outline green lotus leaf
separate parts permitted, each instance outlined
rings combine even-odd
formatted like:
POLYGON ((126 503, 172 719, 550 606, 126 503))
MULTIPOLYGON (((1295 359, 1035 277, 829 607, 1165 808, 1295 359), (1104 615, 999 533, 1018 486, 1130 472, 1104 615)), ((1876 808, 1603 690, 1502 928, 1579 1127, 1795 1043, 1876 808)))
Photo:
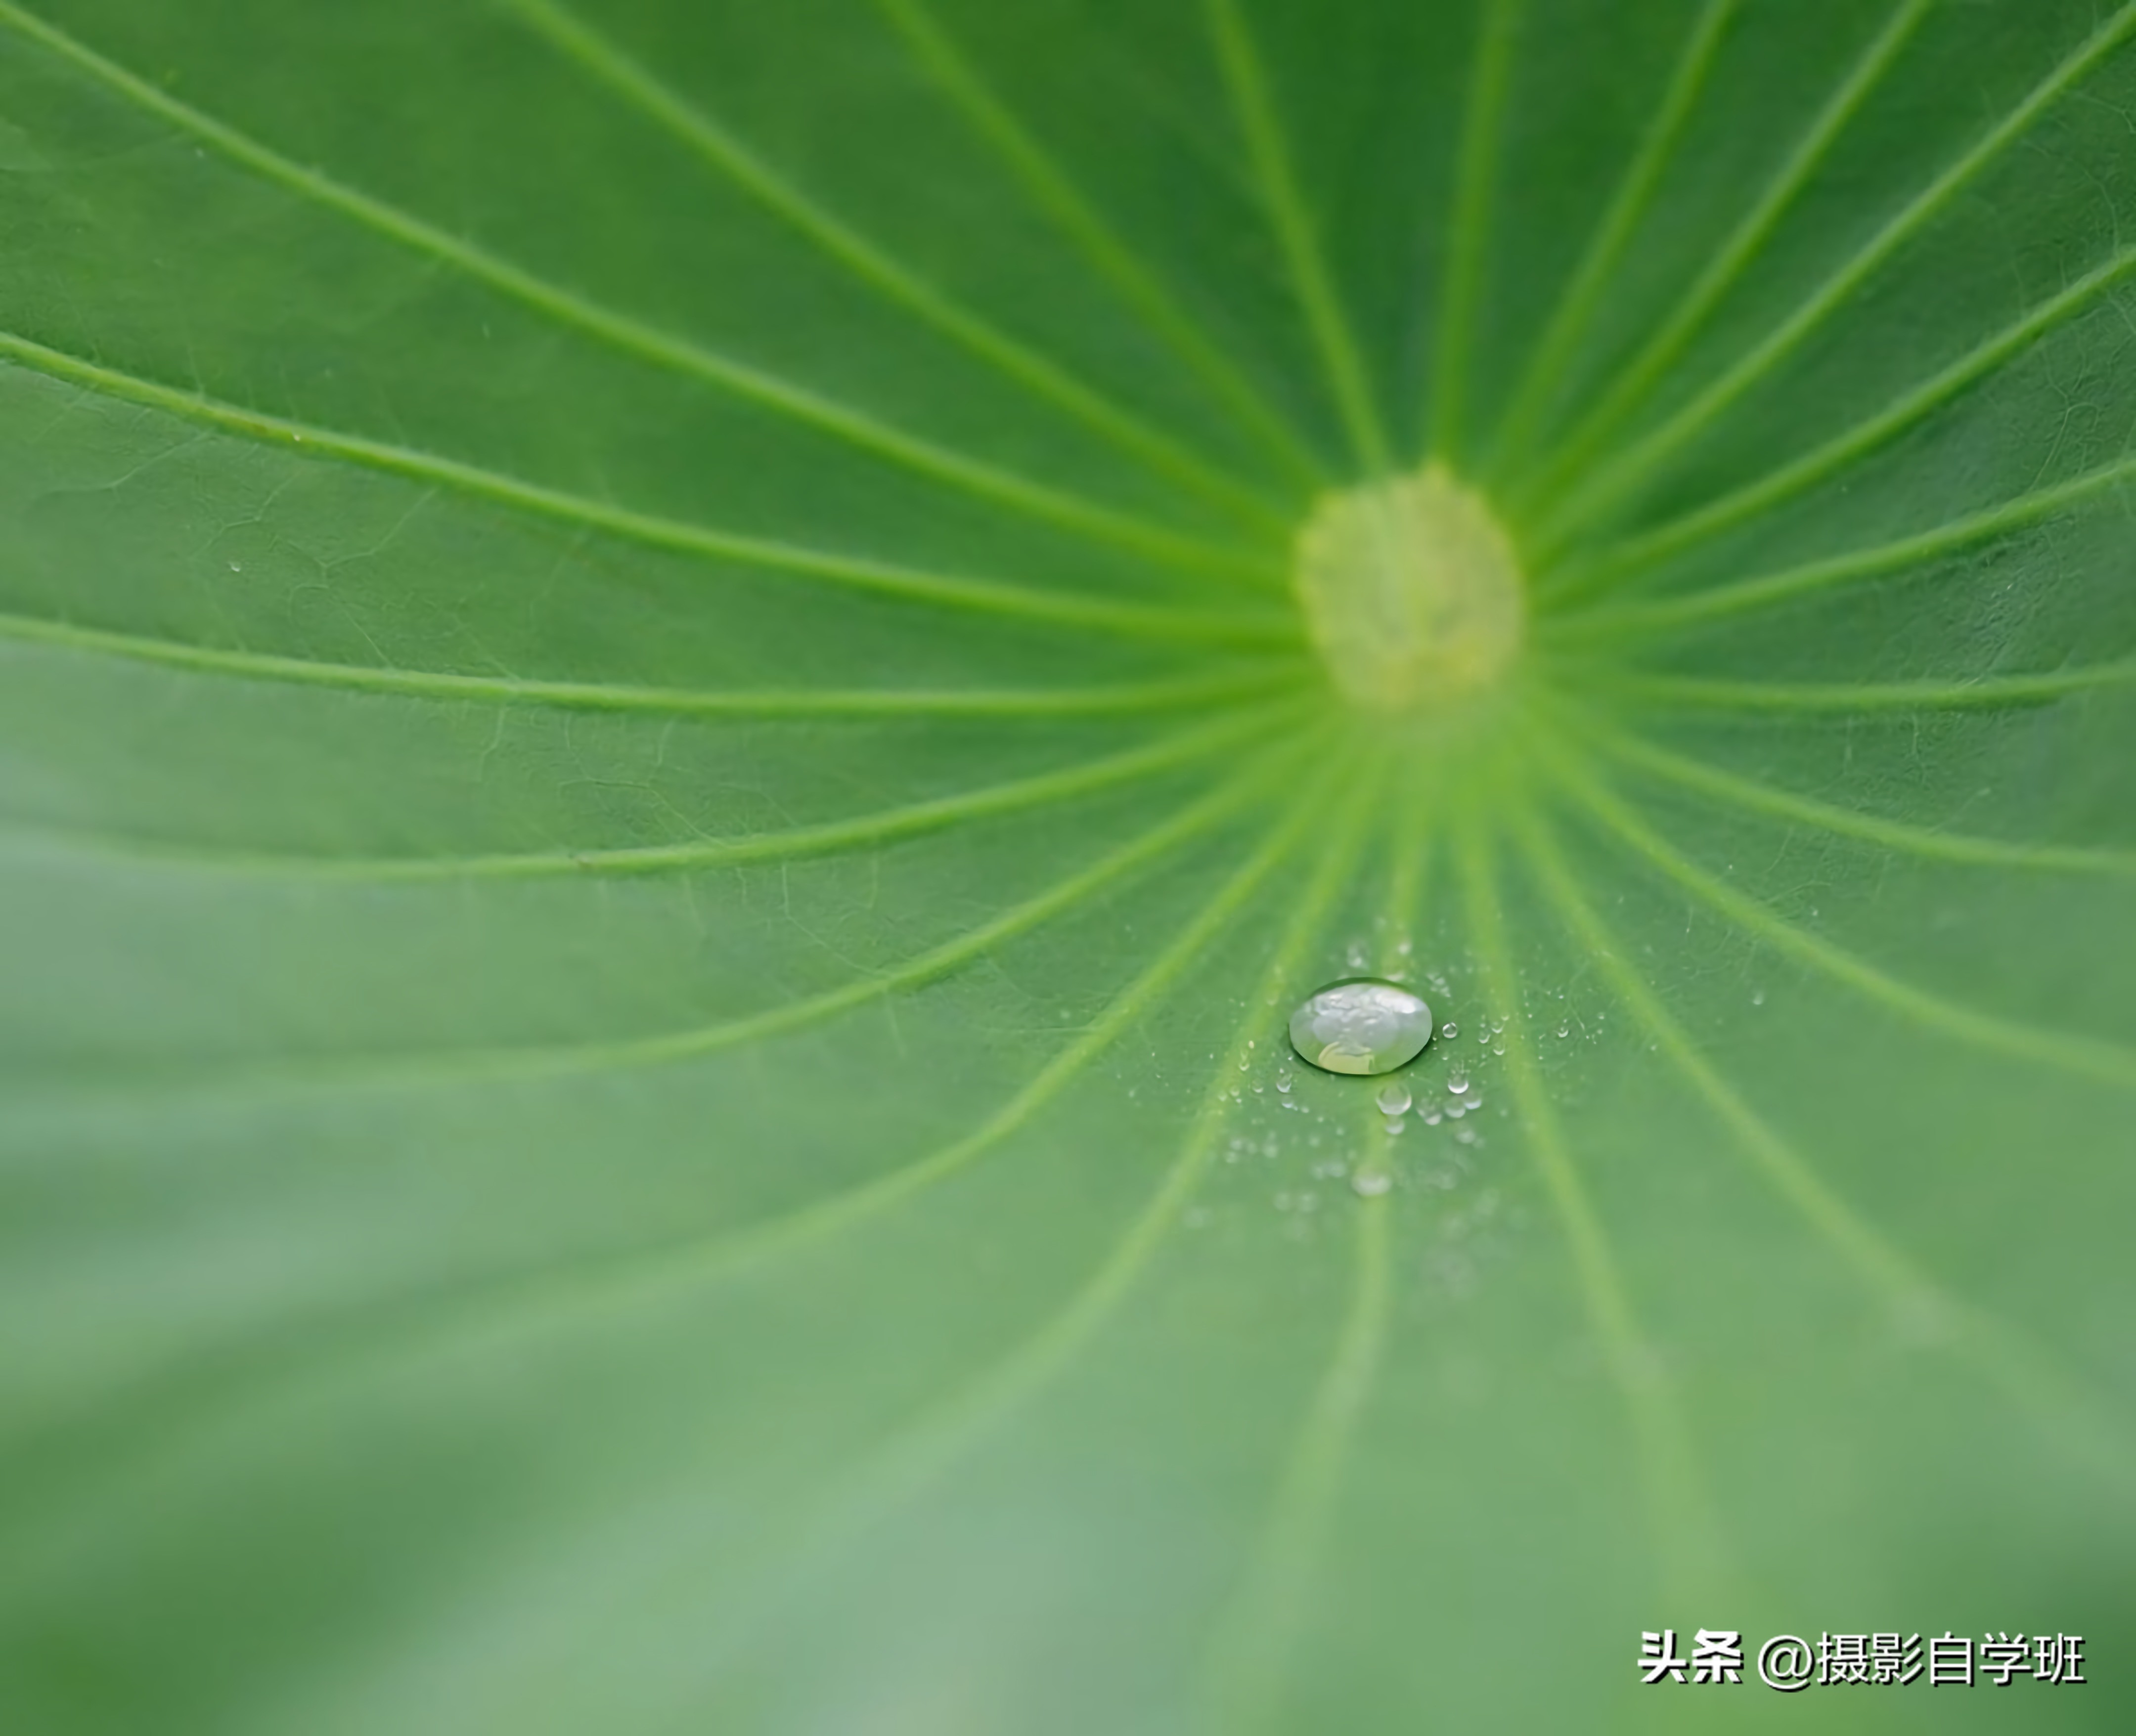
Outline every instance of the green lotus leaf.
POLYGON ((27 1736, 655 1736, 1735 1729, 2104 1731, 2130 1721, 2136 878, 2134 7, 2068 0, 0 0, 0 1725, 27 1736), (1307 1066, 1286 1035, 1305 997, 1359 976, 1405 984, 1439 1027, 1422 1055, 1378 1079, 1307 1066), (1837 1677, 1852 1635, 2026 1641, 2013 1681, 1812 1683, 1801 1700, 1760 1685, 1759 1646, 1802 1635, 1837 1677), (1648 1634, 1689 1656, 1702 1629, 1740 1636, 1743 1681, 1641 1681, 1648 1634))

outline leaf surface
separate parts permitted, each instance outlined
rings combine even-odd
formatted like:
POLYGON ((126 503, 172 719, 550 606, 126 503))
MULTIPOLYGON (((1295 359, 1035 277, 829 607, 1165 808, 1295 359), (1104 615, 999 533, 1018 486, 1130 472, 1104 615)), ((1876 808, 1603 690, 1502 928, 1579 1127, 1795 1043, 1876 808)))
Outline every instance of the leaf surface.
MULTIPOLYGON (((2129 582, 2131 6, 1827 1, 873 2, 0 2, 0 1011, 5 1721, 35 1732, 1115 1732, 1652 1728, 1690 1690, 1635 1685, 1642 1629, 2085 1634, 2089 1692, 2017 1682, 2027 1729, 2118 1728, 2130 1606, 2129 1128, 2136 1074, 2136 593, 2129 582), (1527 566, 1529 641, 1502 685, 1459 708, 1376 720, 1333 696, 1290 594, 1291 537, 1322 494, 1432 455, 1486 490, 1527 566), (1390 1132, 1370 1084, 1299 1065, 1284 1021, 1313 988, 1365 971, 1415 982, 1444 1022, 1390 1132)), ((2007 1727, 1993 1689, 1814 1691, 1823 1728, 2007 1727)), ((1787 1703, 1753 1684, 1699 1697, 1698 1729, 1760 1725, 1787 1703)))

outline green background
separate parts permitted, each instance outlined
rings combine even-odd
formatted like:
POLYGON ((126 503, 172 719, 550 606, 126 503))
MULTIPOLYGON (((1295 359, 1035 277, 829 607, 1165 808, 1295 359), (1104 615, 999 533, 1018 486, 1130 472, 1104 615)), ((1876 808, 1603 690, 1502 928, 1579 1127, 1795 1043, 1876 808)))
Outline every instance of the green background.
POLYGON ((1078 1733, 1722 1729, 2110 1730, 2129 1722, 2136 801, 2129 500, 2136 12, 2065 0, 1216 0, 359 1, 43 0, 0 19, 0 1723, 32 1733, 1078 1733), (1398 722, 1349 715, 1323 686, 1285 584, 1289 537, 1314 498, 1431 452, 1488 489, 1531 570, 1532 643, 1499 691, 1398 722), (2090 1686, 1638 1688, 1642 1629, 2084 1634, 2090 1686), (1386 1133, 1366 1084, 1283 1069, 1289 1006, 1359 968, 1414 981, 1453 1026, 1404 1077, 1420 1108, 1386 1133))

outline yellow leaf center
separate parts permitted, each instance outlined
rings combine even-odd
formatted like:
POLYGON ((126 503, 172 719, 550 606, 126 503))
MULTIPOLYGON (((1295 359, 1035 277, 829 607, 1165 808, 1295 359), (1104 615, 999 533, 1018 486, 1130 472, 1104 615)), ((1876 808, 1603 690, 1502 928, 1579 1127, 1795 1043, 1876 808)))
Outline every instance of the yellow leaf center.
POLYGON ((1391 713, 1445 704, 1495 682, 1519 651, 1527 617, 1524 584, 1512 544, 1481 497, 1435 462, 1411 475, 1329 494, 1320 500, 1297 538, 1294 580, 1312 638, 1340 692, 1362 708, 1391 713))

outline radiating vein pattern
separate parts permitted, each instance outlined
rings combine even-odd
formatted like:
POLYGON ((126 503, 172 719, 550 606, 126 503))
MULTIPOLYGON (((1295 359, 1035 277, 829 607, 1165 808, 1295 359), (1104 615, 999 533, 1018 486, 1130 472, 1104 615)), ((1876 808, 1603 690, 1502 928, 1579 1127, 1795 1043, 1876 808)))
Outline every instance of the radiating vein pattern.
POLYGON ((1279 618, 1265 617, 1260 623, 1228 623, 1212 612, 1161 609, 911 567, 713 529, 552 489, 434 454, 263 415, 122 372, 8 333, 0 333, 0 356, 105 394, 240 436, 286 447, 293 452, 342 459, 421 483, 445 487, 575 527, 602 531, 653 548, 704 555, 927 603, 1105 631, 1228 637, 1239 631, 1296 637, 1279 618))
POLYGON ((1818 683, 1707 677, 1663 672, 1581 669, 1580 676, 1634 698, 1687 708, 1770 713, 1922 713, 1941 710, 1993 710, 2037 706, 2088 692, 2118 689, 2136 681, 2136 659, 2124 659, 2028 673, 1998 673, 1950 681, 1928 679, 1818 683))
POLYGON ((1331 276, 1296 172, 1265 67, 1235 0, 1206 0, 1206 14, 1256 183, 1357 459, 1369 473, 1385 471, 1391 460, 1389 440, 1350 325, 1331 276))
POLYGON ((1284 529, 1284 522, 1260 496, 1080 383, 1072 375, 1002 334, 926 284, 784 180, 707 114, 678 96, 569 9, 551 0, 514 0, 532 24, 622 96, 680 138, 843 265, 925 321, 1161 472, 1240 513, 1262 531, 1284 529))
POLYGON ((1846 75, 1774 176, 1651 337, 1596 395, 1594 402, 1539 473, 1527 494, 1560 491, 1665 375, 1727 293, 1739 282, 1788 209, 1795 202, 1839 136, 1887 73, 1893 61, 1929 12, 1933 0, 1896 0, 1886 23, 1846 75))
POLYGON ((1951 1622, 2012 1585, 2109 1583, 2136 1498, 2124 1362, 2136 866, 2128 144, 2136 7, 1668 4, 1640 13, 1564 0, 1180 0, 1097 9, 905 0, 710 8, 668 0, 371 0, 361 8, 0 2, 0 1310, 36 1326, 0 1351, 0 1726, 64 1736, 216 1729, 404 1735, 1193 1729, 1199 1736, 1641 1724, 1653 1697, 1535 1665, 1533 1636, 1793 1621, 1835 1574, 1951 1622), (1292 570, 1327 497, 1444 464, 1501 529, 1523 624, 1502 670, 1367 715, 1315 653, 1292 570), (1284 1045, 1284 1012, 1318 987, 1370 972, 1430 998, 1433 1040, 1388 1080, 1319 1073, 1284 1045), (2018 1487, 2025 1513, 1923 1565, 1917 1539, 2018 1487))
MULTIPOLYGON (((1889 542, 1807 562, 1776 572, 1737 579, 1671 599, 1607 605, 1593 612, 1604 624, 1626 622, 1644 628, 1670 627, 1712 620, 1792 600, 1833 588, 1909 571, 2046 520, 2103 494, 2111 493, 2136 475, 2136 458, 2122 458, 2066 481, 2037 489, 2012 501, 1889 542)), ((1590 625, 1574 616, 1575 626, 1590 625)))
POLYGON ((2102 1419, 2093 1400, 2076 1391, 2041 1348, 2001 1322, 1969 1308, 1946 1292, 1834 1191, 1793 1146, 1731 1085, 1626 956, 1622 941, 1584 896, 1557 841, 1531 816, 1522 829, 1533 867, 1560 915, 1604 972, 1621 1001, 1733 1134, 1777 1193, 1883 1300, 1901 1331, 1954 1340, 1956 1348, 2027 1411, 2044 1420, 2060 1438, 2074 1434, 2108 1462, 2127 1453, 2112 1423, 2102 1419))
POLYGON ((551 319, 659 368, 674 370, 951 487, 1164 562, 1225 575, 1267 576, 1266 563, 1136 519, 910 434, 809 390, 605 307, 397 208, 296 162, 157 88, 12 4, 0 2, 0 22, 27 35, 161 119, 291 192, 466 276, 551 319))
POLYGON ((1274 783, 1295 763, 1299 745, 1293 742, 1251 758, 1243 771, 1137 838, 954 938, 893 968, 858 977, 841 987, 741 1017, 638 1037, 398 1056, 352 1056, 247 1069, 235 1077, 159 1081, 149 1089, 162 1094, 204 1087, 208 1093, 270 1094, 284 1090, 408 1089, 461 1086, 488 1080, 543 1078, 673 1064, 808 1027, 858 1006, 935 982, 1087 900, 1096 891, 1204 832, 1274 783))
POLYGON ((1808 796, 1737 774, 1694 756, 1677 753, 1628 733, 1613 733, 1601 737, 1608 753, 1682 788, 1785 822, 1883 846, 1896 852, 1974 866, 2027 868, 2051 872, 2136 874, 2136 851, 2124 849, 2047 845, 1974 836, 1892 820, 1867 811, 1808 796))
POLYGON ((1129 245, 1122 240, 1054 158, 1006 107, 936 21, 923 0, 877 0, 884 11, 911 45, 915 56, 1029 191, 1036 204, 1070 237, 1098 271, 1289 469, 1294 481, 1314 488, 1326 481, 1324 468, 1296 429, 1276 410, 1235 363, 1212 343, 1129 245))
MULTIPOLYGON (((1245 1732, 1279 1724, 1288 1690, 1287 1672, 1326 1559, 1328 1531, 1345 1486, 1355 1438, 1382 1370, 1396 1305, 1391 1193, 1396 1165, 1393 1139, 1372 1100, 1352 1108, 1362 1136, 1352 1178, 1360 1201, 1352 1227, 1348 1296, 1328 1360, 1290 1444, 1249 1566, 1216 1628, 1206 1666, 1204 1721, 1213 1730, 1245 1732)), ((1430 861, 1433 804, 1410 790, 1406 809, 1381 828, 1391 851, 1378 965, 1391 979, 1408 974, 1430 861)), ((1409 782, 1397 773, 1388 788, 1403 791, 1409 782)))
MULTIPOLYGON (((1134 1217, 1095 1270, 1065 1303, 968 1381, 925 1408, 855 1472, 813 1518, 809 1532, 784 1566, 783 1587, 766 1602, 783 1602, 794 1582, 822 1572, 854 1535, 938 1479, 1008 1416, 1045 1389, 1114 1317, 1171 1236, 1205 1175, 1221 1132, 1231 1078, 1255 1042, 1260 1010, 1294 977, 1357 861, 1367 833, 1367 803, 1384 782, 1384 761, 1350 778, 1331 837, 1280 939, 1179 1150, 1145 1206, 1134 1217)), ((1327 815, 1323 802, 1296 803, 1267 846, 1274 854, 1295 846, 1310 823, 1327 815)))
POLYGON ((789 862, 837 852, 875 849, 956 826, 1118 788, 1246 745, 1284 724, 1300 720, 1299 710, 1271 719, 1255 708, 1124 751, 1022 778, 846 819, 735 836, 669 843, 481 854, 378 856, 283 854, 216 850, 132 838, 61 836, 51 840, 61 849, 197 868, 206 872, 372 882, 490 878, 675 874, 765 862, 789 862))
POLYGON ((1449 216, 1446 263, 1440 291, 1428 424, 1430 449, 1449 462, 1458 459, 1467 421, 1469 358, 1488 259, 1508 78, 1525 0, 1484 0, 1471 65, 1465 114, 1457 163, 1457 192, 1449 216))
POLYGON ((2042 1065, 2119 1085, 2136 1086, 2136 1050, 2098 1038, 2041 1028, 1959 1005, 1897 979, 1852 952, 1789 921, 1682 855, 1591 773, 1566 779, 1568 789, 1638 857, 1760 939, 1794 955, 1861 993, 1915 1021, 1930 1030, 2042 1065))
POLYGON ((1738 0, 1707 0, 1694 22, 1663 97, 1627 168, 1529 356, 1493 439, 1487 468, 1496 474, 1525 454, 1549 394, 1556 387, 1653 196, 1658 182, 1679 138, 1738 6, 1738 0))
POLYGON ((1876 413, 1796 458, 1664 525, 1629 538, 1596 565, 1606 571, 1630 571, 1731 531, 1826 480, 1897 439, 2058 328, 2075 318, 2125 281, 2136 265, 2136 247, 2124 247, 1876 413))
POLYGON ((1206 703, 1295 684, 1295 669, 1279 667, 1214 680, 1202 678, 1103 689, 947 690, 905 689, 726 691, 565 681, 331 663, 312 658, 194 644, 19 616, 0 617, 0 638, 240 679, 502 706, 545 706, 569 710, 680 716, 1080 715, 1165 709, 1206 703))
POLYGON ((1510 954, 1492 840, 1469 816, 1460 843, 1460 868, 1465 902, 1492 1010, 1502 1011, 1509 1027, 1507 1069, 1520 1119, 1560 1232, 1568 1245, 1577 1277, 1581 1305, 1629 1418, 1644 1508, 1661 1549, 1663 1583, 1675 1596, 1697 1595, 1711 1590, 1721 1565, 1705 1476, 1681 1413, 1681 1399, 1635 1312, 1610 1239, 1539 1077, 1510 954))
POLYGON ((1690 401, 1600 468, 1552 517, 1556 525, 1594 511, 1629 488, 1748 393, 1838 308, 1845 305, 1886 261, 1964 192, 1997 157, 2025 136, 2041 114, 2122 45, 2136 26, 2136 7, 2123 6, 2109 17, 2019 103, 1883 226, 1774 330, 1690 401))
MULTIPOLYGON (((1301 832, 1318 811, 1310 803, 1284 808, 1258 847, 1144 969, 1115 995, 1100 1016, 969 1132, 861 1184, 751 1225, 708 1228, 649 1248, 582 1258, 484 1287, 407 1317, 397 1314, 363 1324, 328 1358, 308 1351, 299 1364, 247 1372, 237 1400, 284 1401, 293 1384, 311 1393, 365 1380, 457 1347, 537 1338, 590 1316, 665 1306, 881 1218, 995 1152, 1027 1127, 1140 1021, 1146 1020, 1299 846, 1301 832)), ((219 1404, 194 1419, 209 1427, 224 1421, 219 1404)))

